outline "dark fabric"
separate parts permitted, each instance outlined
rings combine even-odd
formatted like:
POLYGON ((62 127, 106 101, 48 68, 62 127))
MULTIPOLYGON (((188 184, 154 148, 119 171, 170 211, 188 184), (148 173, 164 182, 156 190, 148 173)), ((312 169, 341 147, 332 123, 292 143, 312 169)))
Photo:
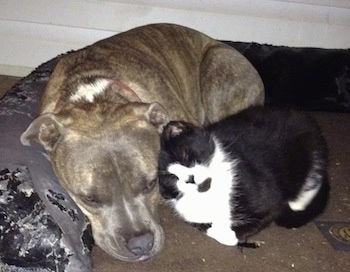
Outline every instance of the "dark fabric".
MULTIPOLYGON (((27 271, 45 271, 69 271, 66 267, 70 265, 71 253, 64 245, 64 240, 63 233, 60 227, 54 219, 48 212, 44 203, 39 197, 35 190, 27 169, 25 168, 19 168, 11 172, 7 169, 0 171, 0 224, 1 228, 0 233, 0 254, 2 261, 10 271, 22 270, 27 271)), ((65 196, 51 190, 47 192, 47 196, 52 203, 60 203, 65 196)), ((70 214, 72 222, 79 219, 73 207, 65 205, 60 207, 70 214)), ((89 243, 90 229, 86 229, 85 233, 83 233, 83 239, 87 239, 86 242, 87 250, 91 250, 89 243)))
POLYGON ((255 67, 261 76, 265 86, 266 98, 266 104, 272 106, 296 108, 301 110, 339 112, 350 112, 350 49, 340 49, 300 48, 267 45, 263 44, 234 42, 227 41, 226 43, 241 52, 255 67))

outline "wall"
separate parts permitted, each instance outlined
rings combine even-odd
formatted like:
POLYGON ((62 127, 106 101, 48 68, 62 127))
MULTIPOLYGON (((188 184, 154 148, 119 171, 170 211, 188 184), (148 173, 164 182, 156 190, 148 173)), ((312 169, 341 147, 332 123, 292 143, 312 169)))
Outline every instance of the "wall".
POLYGON ((277 45, 300 46, 331 48, 350 48, 350 0, 175 0, 40 0, 0 0, 0 74, 23 76, 43 62, 72 49, 77 49, 101 39, 140 25, 157 22, 169 22, 185 25, 200 30, 217 39, 265 43, 277 45))

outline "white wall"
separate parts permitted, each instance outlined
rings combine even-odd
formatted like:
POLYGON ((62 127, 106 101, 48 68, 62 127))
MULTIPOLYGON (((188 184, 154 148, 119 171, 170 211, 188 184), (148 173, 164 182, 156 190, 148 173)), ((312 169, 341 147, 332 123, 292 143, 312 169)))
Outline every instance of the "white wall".
POLYGON ((350 0, 344 0, 99 0, 0 0, 0 74, 24 76, 40 64, 60 54, 73 49, 77 49, 101 39, 143 24, 159 22, 168 22, 180 24, 195 28, 217 39, 265 43, 277 45, 300 46, 331 48, 350 48, 350 0))

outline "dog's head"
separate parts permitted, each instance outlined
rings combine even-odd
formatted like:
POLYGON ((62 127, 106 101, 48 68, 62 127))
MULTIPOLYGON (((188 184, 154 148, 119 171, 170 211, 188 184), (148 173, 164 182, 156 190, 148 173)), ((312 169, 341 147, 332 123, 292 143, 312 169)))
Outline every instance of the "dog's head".
POLYGON ((82 210, 91 222, 95 243, 111 255, 121 260, 130 261, 139 261, 147 259, 159 252, 163 244, 163 231, 158 221, 157 209, 159 198, 158 175, 158 157, 160 149, 159 134, 168 120, 165 110, 157 103, 148 104, 138 103, 131 103, 126 105, 117 107, 91 104, 82 108, 76 107, 62 111, 58 114, 43 114, 33 121, 21 137, 22 144, 29 145, 31 140, 35 140, 44 146, 49 153, 54 170, 60 182, 82 210))

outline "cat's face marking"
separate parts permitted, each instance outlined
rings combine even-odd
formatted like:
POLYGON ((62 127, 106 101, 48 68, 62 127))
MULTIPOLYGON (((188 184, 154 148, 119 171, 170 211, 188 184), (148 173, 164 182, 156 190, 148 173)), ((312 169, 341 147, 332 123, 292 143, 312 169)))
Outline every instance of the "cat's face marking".
POLYGON ((202 183, 198 185, 198 192, 205 192, 209 190, 211 185, 212 178, 209 177, 205 179, 202 183))
POLYGON ((192 167, 187 167, 183 165, 177 163, 173 163, 168 166, 167 171, 174 175, 178 178, 177 185, 179 191, 183 193, 194 192, 196 191, 200 193, 206 192, 210 189, 211 185, 212 178, 210 176, 209 168, 205 166, 197 164, 192 167))
POLYGON ((185 193, 190 190, 190 191, 205 192, 209 190, 211 183, 211 179, 208 169, 204 166, 198 164, 191 167, 187 167, 177 163, 173 163, 175 164, 170 164, 168 168, 168 172, 174 175, 178 178, 177 185, 178 188, 181 192, 185 193))
MULTIPOLYGON (((164 130, 162 137, 162 149, 166 155, 166 163, 160 162, 161 166, 163 163, 163 171, 170 173, 175 181, 178 190, 183 193, 197 192, 201 193, 208 192, 212 184, 212 173, 210 171, 210 163, 215 149, 215 145, 209 133, 205 130, 186 122, 176 121, 168 124, 164 130)), ((171 181, 167 182, 167 186, 171 186, 171 181)))
MULTIPOLYGON (((204 193, 210 191, 213 195, 216 192, 211 192, 214 185, 213 180, 218 180, 222 184, 224 179, 229 184, 232 179, 232 162, 227 161, 227 155, 220 144, 210 132, 186 122, 178 121, 173 121, 168 123, 163 132, 161 140, 163 156, 163 160, 160 161, 161 175, 160 174, 161 189, 167 188, 164 191, 168 192, 178 190, 183 193, 204 193)), ((214 189, 219 190, 218 195, 223 190, 221 184, 219 188, 214 189)))

